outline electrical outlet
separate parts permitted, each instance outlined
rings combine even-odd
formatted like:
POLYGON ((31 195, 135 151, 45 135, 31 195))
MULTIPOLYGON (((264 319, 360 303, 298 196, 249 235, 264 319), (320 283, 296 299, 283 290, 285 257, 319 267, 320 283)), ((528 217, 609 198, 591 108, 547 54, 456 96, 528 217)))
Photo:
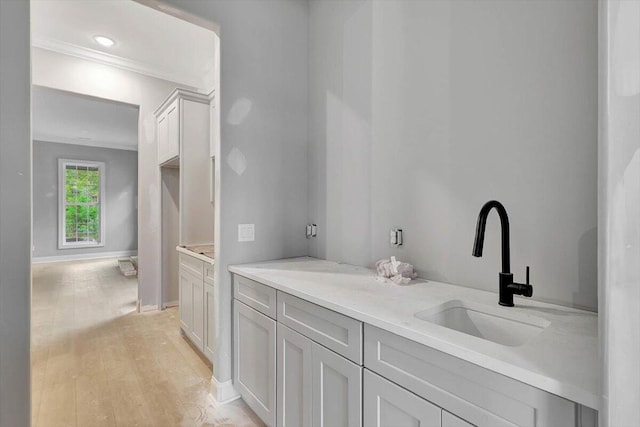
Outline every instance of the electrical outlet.
POLYGON ((306 229, 306 236, 308 239, 317 236, 317 225, 315 224, 307 224, 306 229))
POLYGON ((403 231, 400 227, 395 227, 390 230, 390 244, 393 246, 398 247, 403 245, 403 231))
POLYGON ((250 242, 255 240, 255 224, 238 224, 238 242, 250 242))

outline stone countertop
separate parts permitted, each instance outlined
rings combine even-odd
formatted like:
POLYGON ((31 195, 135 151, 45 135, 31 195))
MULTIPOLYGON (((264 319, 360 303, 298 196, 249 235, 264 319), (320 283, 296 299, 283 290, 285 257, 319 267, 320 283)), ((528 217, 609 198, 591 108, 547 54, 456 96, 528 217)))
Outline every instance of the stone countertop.
POLYGON ((229 271, 265 284, 303 299, 451 355, 498 373, 597 410, 600 406, 599 379, 598 317, 596 313, 515 297, 515 307, 499 307, 497 293, 432 281, 416 280, 405 286, 377 280, 375 270, 313 258, 304 257, 249 264, 230 266, 229 271), (543 319, 551 323, 542 332, 524 344, 516 347, 502 345, 466 334, 418 318, 413 315, 424 310, 435 309, 441 304, 453 300, 460 300, 487 307, 491 313, 502 312, 507 318, 511 313, 543 319))
POLYGON ((192 256, 205 262, 210 264, 214 264, 215 260, 214 253, 214 245, 185 245, 183 246, 177 246, 176 249, 178 252, 183 253, 187 255, 192 256))

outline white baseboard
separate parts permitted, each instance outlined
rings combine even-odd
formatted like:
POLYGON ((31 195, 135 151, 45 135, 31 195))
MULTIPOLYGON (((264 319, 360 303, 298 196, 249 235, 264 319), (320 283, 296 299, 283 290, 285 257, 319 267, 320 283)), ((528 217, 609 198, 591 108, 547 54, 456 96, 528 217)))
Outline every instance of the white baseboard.
POLYGON ((166 308, 175 307, 179 305, 179 301, 171 301, 162 304, 163 308, 166 308))
POLYGON ((131 251, 120 251, 110 252, 88 253, 83 253, 66 255, 42 257, 32 257, 32 263, 36 264, 43 263, 68 262, 68 261, 87 260, 113 258, 117 258, 133 256, 137 256, 137 250, 131 251))
POLYGON ((218 382, 216 378, 213 375, 211 379, 211 384, 209 396, 212 400, 215 405, 223 405, 229 403, 238 399, 241 397, 235 389, 231 380, 226 381, 222 382, 218 382))
POLYGON ((139 308, 139 312, 141 313, 145 312, 154 311, 158 310, 158 305, 140 305, 139 308))

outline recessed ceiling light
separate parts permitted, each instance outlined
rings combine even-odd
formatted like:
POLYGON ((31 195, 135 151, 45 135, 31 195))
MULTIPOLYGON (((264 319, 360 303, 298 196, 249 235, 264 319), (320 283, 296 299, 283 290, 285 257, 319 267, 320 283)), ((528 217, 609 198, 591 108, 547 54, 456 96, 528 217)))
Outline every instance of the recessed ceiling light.
POLYGON ((97 35, 93 37, 96 42, 101 45, 105 47, 110 47, 114 45, 115 41, 112 39, 108 37, 100 35, 97 35))

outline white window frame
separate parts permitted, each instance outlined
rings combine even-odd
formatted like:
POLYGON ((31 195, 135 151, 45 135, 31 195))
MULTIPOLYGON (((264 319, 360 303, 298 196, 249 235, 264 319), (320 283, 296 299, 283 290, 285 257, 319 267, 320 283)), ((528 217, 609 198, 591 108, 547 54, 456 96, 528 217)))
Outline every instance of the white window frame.
POLYGON ((58 249, 88 248, 104 247, 106 243, 106 239, 105 232, 106 228, 105 223, 106 213, 105 182, 105 163, 93 161, 66 159, 58 159, 59 166, 58 171, 58 193, 59 197, 58 216, 58 236, 59 234, 58 249), (67 165, 83 166, 90 167, 97 167, 99 171, 99 177, 100 181, 99 188, 100 193, 99 197, 100 213, 100 242, 66 242, 66 187, 65 183, 66 179, 66 174, 65 172, 67 165))

